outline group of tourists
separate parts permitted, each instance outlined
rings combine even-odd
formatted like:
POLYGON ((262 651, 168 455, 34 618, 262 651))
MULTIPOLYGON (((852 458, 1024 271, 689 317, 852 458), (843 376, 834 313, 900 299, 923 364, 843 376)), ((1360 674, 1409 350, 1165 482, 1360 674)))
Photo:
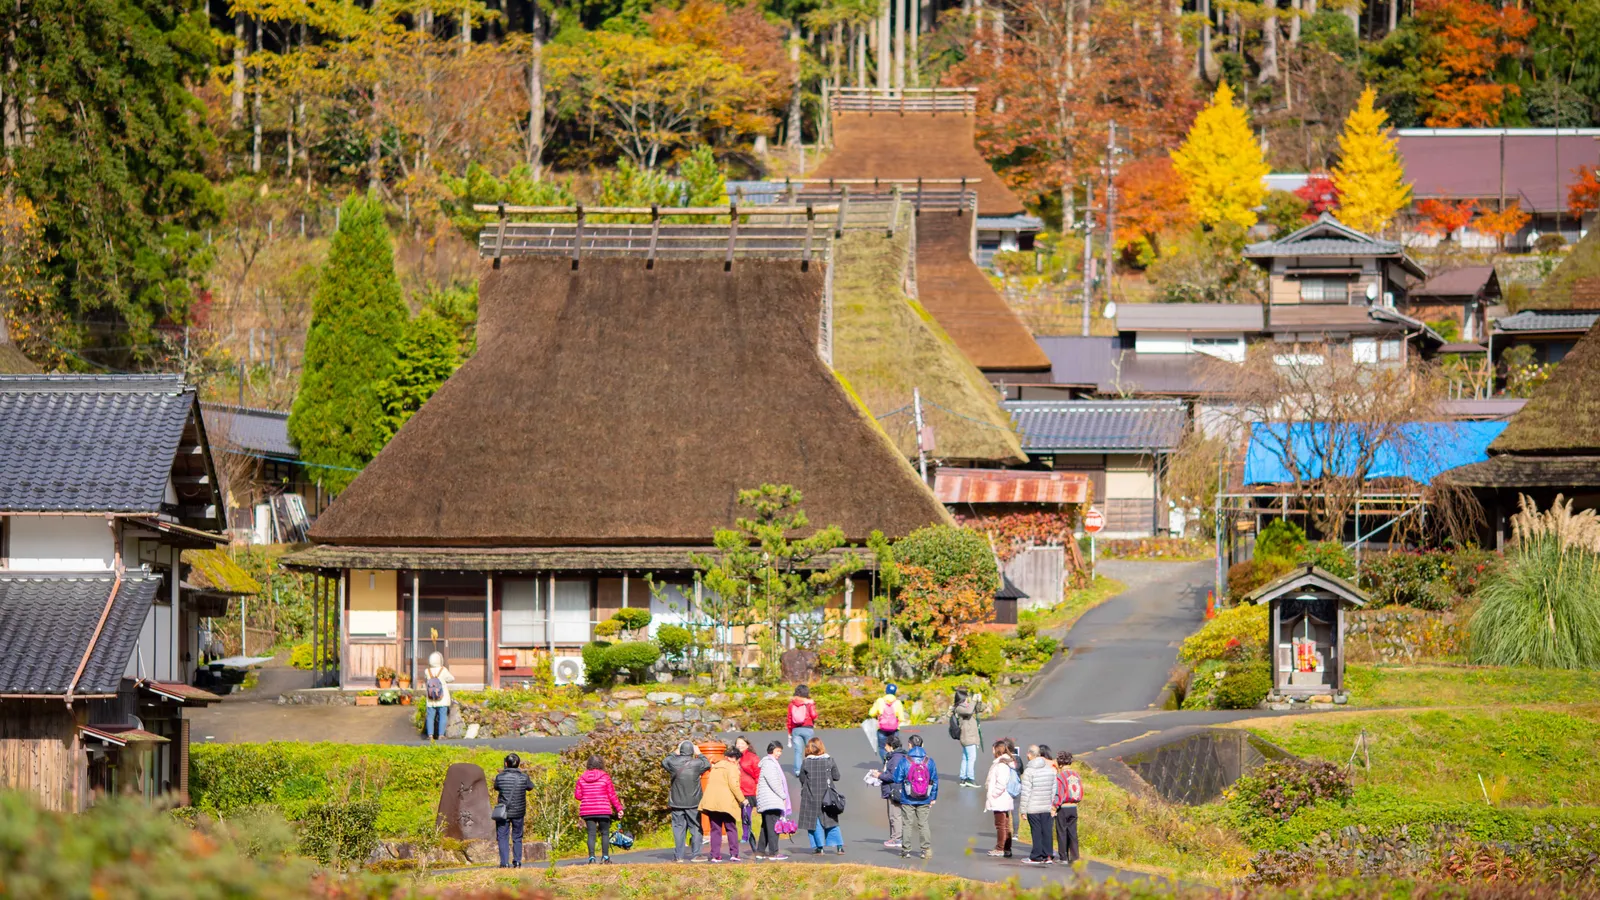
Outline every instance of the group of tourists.
MULTIPOLYGON (((779 837, 805 831, 813 854, 846 852, 840 825, 846 800, 836 787, 842 773, 815 730, 819 714, 807 686, 799 685, 785 713, 790 744, 771 740, 762 753, 743 735, 714 762, 693 741, 684 740, 661 762, 669 780, 668 800, 675 862, 692 862, 703 852, 710 863, 740 862, 743 847, 758 861, 785 861, 779 837), (798 806, 792 799, 782 755, 791 748, 795 754, 794 773, 801 787, 798 806)), ((1029 745, 1024 756, 1010 736, 991 742, 992 761, 981 784, 977 778, 977 759, 982 741, 980 717, 988 711, 980 694, 957 690, 950 713, 948 734, 962 746, 958 785, 984 791, 984 810, 993 816, 997 842, 988 856, 1012 858, 1014 837, 1025 817, 1033 844, 1024 864, 1072 863, 1079 858, 1077 812, 1084 788, 1069 752, 1054 754, 1047 745, 1029 745)), ((883 845, 905 858, 932 859, 931 810, 939 798, 939 773, 920 733, 901 738, 901 726, 911 720, 894 684, 888 684, 861 727, 875 743, 882 766, 867 773, 867 784, 878 786, 887 811, 888 838, 883 845)), ((589 863, 610 863, 611 823, 623 813, 623 804, 600 756, 591 756, 573 791, 587 831, 589 863)), ((502 866, 520 866, 526 790, 532 785, 514 753, 493 782, 501 800, 495 814, 502 866)))

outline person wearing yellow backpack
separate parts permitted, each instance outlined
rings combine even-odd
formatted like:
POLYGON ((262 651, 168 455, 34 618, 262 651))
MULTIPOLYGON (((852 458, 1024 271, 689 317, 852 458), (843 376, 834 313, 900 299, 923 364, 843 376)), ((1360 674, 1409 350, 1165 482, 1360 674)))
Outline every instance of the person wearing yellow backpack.
POLYGON ((909 724, 909 716, 903 703, 897 696, 898 686, 891 683, 886 685, 885 694, 875 701, 869 711, 869 718, 876 720, 877 734, 877 753, 880 760, 885 760, 886 739, 891 735, 895 735, 903 725, 909 724))

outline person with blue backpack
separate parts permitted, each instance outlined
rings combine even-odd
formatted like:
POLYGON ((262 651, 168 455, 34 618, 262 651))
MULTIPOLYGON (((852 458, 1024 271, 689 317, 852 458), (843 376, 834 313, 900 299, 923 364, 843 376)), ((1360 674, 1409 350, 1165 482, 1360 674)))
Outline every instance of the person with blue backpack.
POLYGON ((910 747, 905 758, 895 767, 892 780, 899 785, 904 820, 901 858, 907 858, 917 853, 924 861, 932 858, 930 818, 931 806, 938 800, 938 779, 937 766, 924 750, 922 736, 913 734, 909 740, 910 747))
POLYGON ((1011 817, 1022 786, 1007 741, 1002 739, 994 742, 992 748, 994 758, 986 778, 986 792, 985 811, 993 814, 996 833, 996 846, 987 853, 992 857, 1011 858, 1013 837, 1011 817))
POLYGON ((424 669, 425 717, 425 736, 431 741, 444 737, 452 701, 449 684, 456 680, 445 664, 442 654, 433 651, 428 658, 428 666, 424 669))

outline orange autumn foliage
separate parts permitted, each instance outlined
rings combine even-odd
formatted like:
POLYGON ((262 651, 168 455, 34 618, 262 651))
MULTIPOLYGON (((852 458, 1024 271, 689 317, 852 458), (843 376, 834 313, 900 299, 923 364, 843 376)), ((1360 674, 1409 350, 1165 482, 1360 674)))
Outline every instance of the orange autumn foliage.
POLYGON ((1594 166, 1582 165, 1573 171, 1578 180, 1569 187, 1567 200, 1569 212, 1575 216, 1580 216, 1584 213, 1600 209, 1600 169, 1594 166))
POLYGON ((1469 199, 1456 204, 1446 200, 1428 199, 1417 203, 1417 211, 1423 218, 1420 227, 1426 233, 1447 239, 1457 231, 1470 223, 1477 208, 1477 201, 1469 199))
POLYGON ((1530 214, 1522 210, 1519 202, 1513 201, 1501 211, 1487 210, 1480 212, 1474 224, 1475 230, 1486 235, 1502 238, 1514 235, 1531 220, 1530 214))
POLYGON ((1160 253, 1160 236, 1186 228, 1194 223, 1194 218, 1186 201, 1184 184, 1169 155, 1165 153, 1125 164, 1116 177, 1117 195, 1117 224, 1116 245, 1119 252, 1133 249, 1136 256, 1147 262, 1160 253))
POLYGON ((1415 18, 1433 38, 1428 45, 1429 67, 1442 70, 1446 80, 1437 86, 1426 124, 1432 127, 1482 127, 1499 125, 1504 100, 1520 90, 1514 85, 1495 84, 1491 76, 1500 59, 1517 56, 1526 48, 1523 41, 1537 24, 1536 17, 1515 5, 1498 8, 1487 0, 1415 0, 1415 18))
POLYGON ((688 0, 680 7, 659 6, 645 18, 653 38, 666 44, 688 44, 714 51, 725 59, 738 65, 762 85, 762 102, 772 107, 780 107, 786 103, 793 82, 792 67, 785 45, 785 36, 779 27, 767 21, 757 5, 726 5, 718 0, 688 0))

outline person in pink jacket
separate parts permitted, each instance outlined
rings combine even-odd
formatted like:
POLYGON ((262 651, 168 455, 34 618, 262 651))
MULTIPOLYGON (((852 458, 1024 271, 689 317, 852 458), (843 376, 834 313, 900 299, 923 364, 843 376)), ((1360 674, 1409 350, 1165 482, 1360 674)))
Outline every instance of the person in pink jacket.
POLYGON ((597 831, 600 837, 601 863, 610 864, 609 852, 610 827, 613 819, 621 816, 624 808, 611 778, 604 770, 604 762, 599 755, 591 755, 587 762, 587 769, 577 780, 574 791, 574 795, 579 804, 579 814, 586 824, 590 865, 596 862, 595 851, 597 831))

